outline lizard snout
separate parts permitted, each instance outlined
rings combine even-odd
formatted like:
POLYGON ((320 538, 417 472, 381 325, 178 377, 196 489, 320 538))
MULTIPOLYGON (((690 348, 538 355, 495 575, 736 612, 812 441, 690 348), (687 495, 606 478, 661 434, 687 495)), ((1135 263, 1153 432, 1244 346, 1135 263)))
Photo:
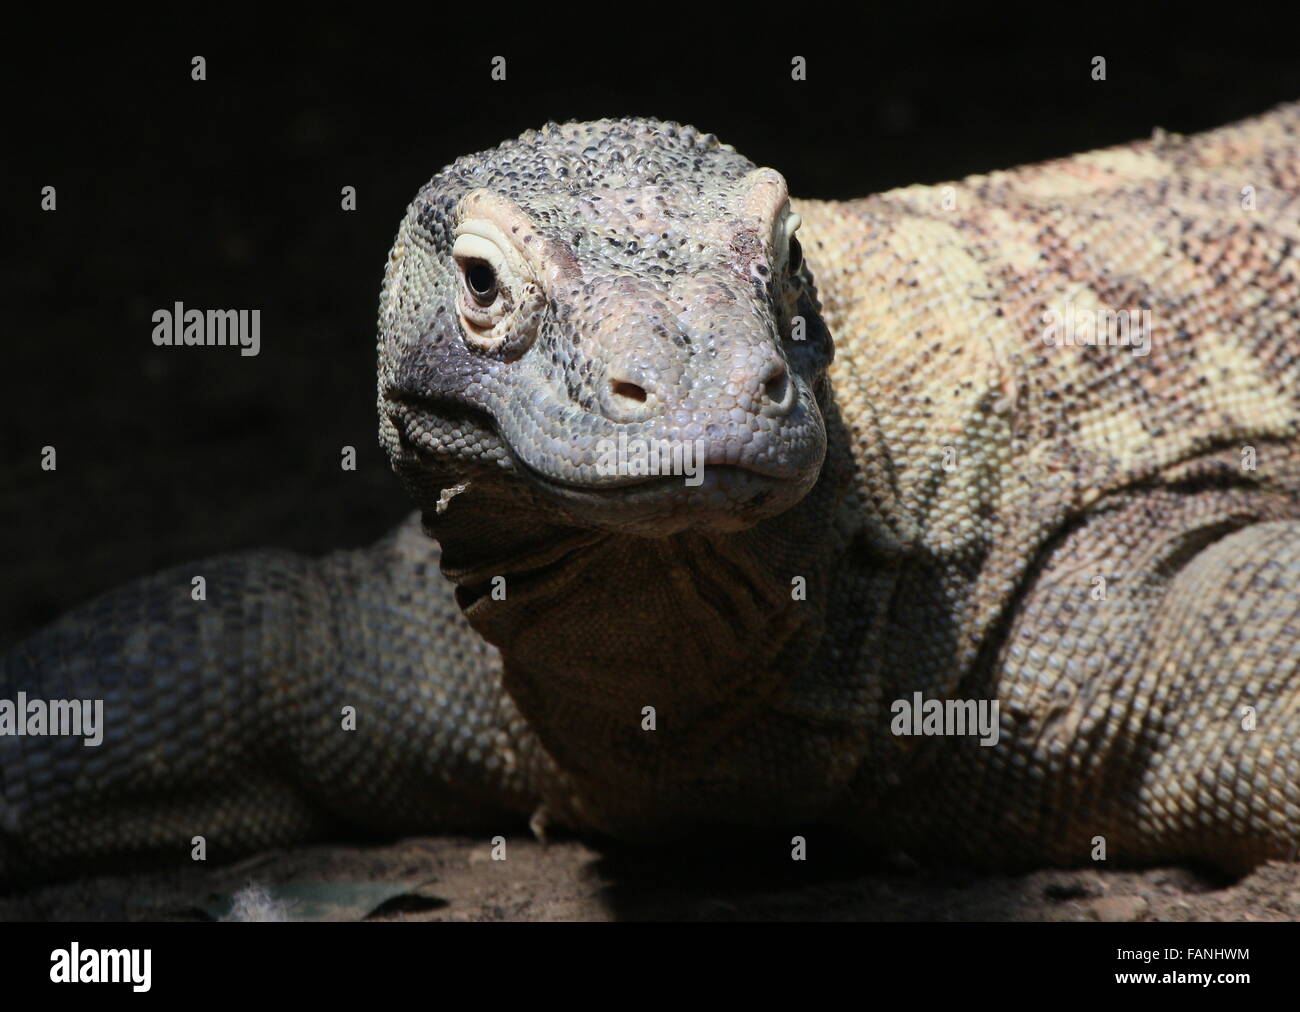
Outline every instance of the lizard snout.
POLYGON ((678 382, 662 371, 637 361, 635 356, 621 356, 606 366, 606 381, 596 400, 600 413, 608 420, 621 424, 645 421, 664 414, 677 415, 678 422, 743 424, 750 415, 778 418, 789 414, 796 402, 796 390, 785 361, 774 348, 758 346, 734 356, 713 356, 703 369, 678 370, 678 382))

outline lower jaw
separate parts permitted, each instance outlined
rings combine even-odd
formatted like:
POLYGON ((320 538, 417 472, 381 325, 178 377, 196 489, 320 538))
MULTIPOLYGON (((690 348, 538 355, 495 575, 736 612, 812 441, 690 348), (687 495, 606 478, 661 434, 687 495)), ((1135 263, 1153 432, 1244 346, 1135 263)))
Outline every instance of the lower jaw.
POLYGON ((612 489, 578 489, 541 479, 537 484, 538 489, 576 525, 648 537, 663 537, 690 529, 728 533, 746 530, 795 506, 815 484, 815 474, 806 481, 781 480, 737 468, 715 468, 705 472, 703 481, 697 486, 686 486, 682 477, 667 477, 612 489))

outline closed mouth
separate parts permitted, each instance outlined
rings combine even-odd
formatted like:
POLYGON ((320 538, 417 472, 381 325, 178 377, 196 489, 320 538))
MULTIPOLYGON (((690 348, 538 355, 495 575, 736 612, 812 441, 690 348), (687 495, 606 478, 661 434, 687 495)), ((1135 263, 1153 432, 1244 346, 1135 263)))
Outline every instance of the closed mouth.
MULTIPOLYGON (((472 413, 481 427, 493 432, 509 456, 518 473, 547 498, 564 506, 576 522, 583 523, 583 510, 590 510, 601 527, 620 526, 619 519, 635 526, 642 521, 655 528, 664 523, 675 528, 701 522, 713 526, 712 515, 723 525, 730 524, 725 515, 739 517, 780 513, 799 500, 820 474, 820 459, 806 467, 765 466, 751 462, 728 461, 715 442, 690 469, 694 473, 619 473, 602 476, 598 482, 585 481, 533 465, 510 441, 487 412, 458 405, 451 411, 439 402, 422 397, 406 396, 392 399, 404 406, 407 419, 412 413, 439 418, 472 413)), ((652 443, 654 435, 637 435, 628 440, 652 443)))
POLYGON ((793 482, 793 478, 764 471, 758 468, 736 463, 702 461, 693 475, 681 473, 671 474, 624 474, 598 484, 589 484, 574 480, 565 480, 543 473, 532 466, 511 448, 512 456, 531 479, 567 492, 584 493, 596 496, 615 496, 625 494, 630 490, 651 488, 667 491, 675 488, 687 491, 707 491, 724 486, 733 487, 743 483, 756 482, 767 484, 781 484, 793 482))

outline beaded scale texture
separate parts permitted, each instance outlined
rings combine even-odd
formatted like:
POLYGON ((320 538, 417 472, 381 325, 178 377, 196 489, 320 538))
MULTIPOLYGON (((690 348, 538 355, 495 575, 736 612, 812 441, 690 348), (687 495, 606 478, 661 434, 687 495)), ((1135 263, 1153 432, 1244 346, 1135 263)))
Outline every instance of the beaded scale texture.
POLYGON ((391 252, 379 308, 379 437, 420 512, 375 546, 312 560, 277 551, 224 556, 158 574, 89 602, 10 651, 0 669, 0 697, 103 698, 104 745, 54 737, 0 738, 0 877, 15 881, 105 861, 182 862, 200 833, 217 860, 365 826, 391 832, 559 826, 652 841, 710 827, 842 827, 879 847, 997 867, 1085 864, 1102 837, 1110 859, 1126 865, 1186 860, 1237 870, 1297 852, 1300 812, 1300 105, 1191 138, 1169 136, 1023 168, 843 202, 790 200, 782 178, 691 127, 640 119, 549 126, 445 168, 414 199, 391 252), (923 698, 998 701, 998 739, 893 734, 895 701, 923 698), (603 470, 601 448, 618 439, 700 447, 701 482, 603 470), (1129 345, 1046 340, 1049 323, 1133 311, 1129 345), (193 572, 208 579, 206 603, 188 595, 193 572))

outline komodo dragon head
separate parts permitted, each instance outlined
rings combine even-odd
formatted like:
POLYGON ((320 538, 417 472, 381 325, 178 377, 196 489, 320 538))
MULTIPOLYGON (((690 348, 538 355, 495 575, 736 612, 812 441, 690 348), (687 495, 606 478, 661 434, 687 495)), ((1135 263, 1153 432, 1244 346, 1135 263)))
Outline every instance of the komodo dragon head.
POLYGON ((568 726, 545 712, 568 698, 617 709, 652 695, 678 713, 748 692, 800 630, 816 626, 818 610, 791 604, 791 577, 823 562, 826 523, 791 514, 825 515, 823 472, 832 344, 799 246, 784 180, 695 129, 652 120, 626 119, 546 127, 444 168, 419 192, 400 227, 383 286, 379 326, 379 402, 382 444, 441 547, 441 567, 472 625, 507 656, 509 688, 532 719, 549 727, 568 726), (661 452, 658 467, 637 467, 652 444, 661 452), (685 671, 713 671, 715 680, 702 689, 685 671))
POLYGON ((803 497, 817 480, 827 441, 817 398, 833 351, 800 250, 784 178, 690 127, 652 120, 626 119, 549 126, 451 164, 425 185, 409 208, 391 252, 382 294, 379 331, 381 439, 403 481, 426 510, 435 508, 444 490, 467 481, 500 503, 565 525, 659 537, 688 529, 735 531, 785 512, 803 497), (637 467, 652 447, 662 452, 659 466, 637 467))

